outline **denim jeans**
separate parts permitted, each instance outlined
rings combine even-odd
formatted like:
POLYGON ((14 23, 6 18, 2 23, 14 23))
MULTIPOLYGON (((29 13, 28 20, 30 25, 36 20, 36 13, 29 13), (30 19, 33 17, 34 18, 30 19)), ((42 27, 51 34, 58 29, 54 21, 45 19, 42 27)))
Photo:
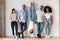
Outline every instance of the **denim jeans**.
POLYGON ((18 29, 18 25, 16 21, 12 21, 11 23, 12 33, 14 37, 14 28, 15 26, 16 35, 17 37, 18 29))
POLYGON ((23 32, 26 30, 27 30, 27 23, 20 22, 21 28, 21 30, 20 35, 21 33, 23 38, 24 36, 23 32))
POLYGON ((50 35, 51 31, 51 28, 52 24, 51 19, 47 19, 48 24, 45 24, 45 27, 46 35, 50 35))
POLYGON ((44 23, 42 22, 37 22, 38 28, 38 34, 41 35, 41 31, 42 32, 44 27, 44 23))

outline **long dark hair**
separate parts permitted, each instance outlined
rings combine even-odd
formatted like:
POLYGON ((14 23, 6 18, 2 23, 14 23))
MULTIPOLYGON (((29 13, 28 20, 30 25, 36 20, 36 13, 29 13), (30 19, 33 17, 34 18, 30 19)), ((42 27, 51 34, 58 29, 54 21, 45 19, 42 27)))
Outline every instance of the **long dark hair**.
POLYGON ((52 8, 49 6, 45 6, 44 8, 44 12, 47 13, 46 9, 48 8, 49 9, 48 12, 51 13, 52 13, 52 8))
POLYGON ((13 14, 13 11, 16 9, 14 8, 13 8, 11 13, 13 14))

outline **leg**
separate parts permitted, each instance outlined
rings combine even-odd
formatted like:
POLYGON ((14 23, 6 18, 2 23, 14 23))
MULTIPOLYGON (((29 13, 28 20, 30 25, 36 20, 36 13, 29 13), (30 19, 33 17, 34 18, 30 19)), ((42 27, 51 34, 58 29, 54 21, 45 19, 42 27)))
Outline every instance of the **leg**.
POLYGON ((11 23, 12 33, 14 37, 14 22, 11 23))
POLYGON ((31 26, 31 22, 29 22, 28 31, 28 36, 30 39, 30 34, 31 26))
POLYGON ((38 27, 38 34, 37 35, 39 39, 40 37, 40 23, 37 23, 38 27))
POLYGON ((51 31, 51 26, 49 24, 48 31, 48 35, 50 35, 51 31))
POLYGON ((45 24, 45 28, 46 34, 46 38, 48 38, 48 24, 45 24))
MULTIPOLYGON (((22 32, 19 32, 17 34, 18 38, 20 38, 20 34, 22 34, 22 32)), ((21 31, 22 31, 23 27, 22 29, 23 25, 22 27, 22 22, 20 22, 21 27, 21 31)))
MULTIPOLYGON (((21 31, 23 32, 27 30, 27 23, 24 23, 23 27, 25 28, 21 31)), ((24 39, 24 34, 23 37, 24 39)))
POLYGON ((21 26, 25 28, 23 29, 22 27, 21 33, 25 31, 27 28, 27 27, 26 23, 22 23, 21 26))
POLYGON ((35 33, 34 26, 34 22, 31 24, 33 24, 32 28, 33 26, 33 33, 35 38, 36 38, 35 33))
POLYGON ((48 23, 47 30, 48 28, 47 33, 47 38, 49 38, 50 37, 51 27, 48 23))
POLYGON ((42 32, 44 27, 44 23, 42 21, 40 24, 40 35, 41 33, 42 32))
POLYGON ((40 23, 38 23, 38 34, 40 34, 40 23))
POLYGON ((48 25, 46 24, 45 24, 46 35, 48 35, 48 31, 47 33, 48 29, 48 25))
POLYGON ((24 38, 23 29, 24 22, 23 24, 21 21, 20 25, 21 23, 21 33, 19 34, 22 34, 22 38, 24 38))
POLYGON ((18 29, 18 25, 16 21, 15 24, 16 35, 17 37, 18 29))
POLYGON ((49 24, 48 29, 48 35, 50 35, 51 31, 51 27, 52 25, 51 20, 48 20, 49 24))
POLYGON ((30 39, 30 33, 28 28, 28 36, 30 39))
POLYGON ((27 31, 27 25, 28 24, 24 23, 24 28, 23 33, 26 29, 27 31))
POLYGON ((41 38, 41 34, 42 32, 44 27, 44 23, 42 22, 40 22, 40 36, 41 38))

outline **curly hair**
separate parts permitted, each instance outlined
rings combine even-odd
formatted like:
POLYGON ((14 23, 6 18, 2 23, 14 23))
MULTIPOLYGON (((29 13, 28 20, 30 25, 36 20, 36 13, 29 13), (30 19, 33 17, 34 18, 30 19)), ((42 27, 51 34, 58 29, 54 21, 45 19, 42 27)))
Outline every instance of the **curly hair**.
POLYGON ((48 12, 51 13, 52 13, 52 8, 49 6, 45 6, 44 8, 44 12, 47 13, 46 9, 48 8, 49 9, 48 12))

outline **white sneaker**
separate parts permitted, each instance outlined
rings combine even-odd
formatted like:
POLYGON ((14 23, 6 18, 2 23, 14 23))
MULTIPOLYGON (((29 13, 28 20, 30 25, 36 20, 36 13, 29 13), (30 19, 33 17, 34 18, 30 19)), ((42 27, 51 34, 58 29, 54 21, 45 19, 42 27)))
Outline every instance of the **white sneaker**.
POLYGON ((48 35, 46 35, 46 38, 48 38, 48 35))
POLYGON ((50 36, 47 37, 50 38, 50 36))

